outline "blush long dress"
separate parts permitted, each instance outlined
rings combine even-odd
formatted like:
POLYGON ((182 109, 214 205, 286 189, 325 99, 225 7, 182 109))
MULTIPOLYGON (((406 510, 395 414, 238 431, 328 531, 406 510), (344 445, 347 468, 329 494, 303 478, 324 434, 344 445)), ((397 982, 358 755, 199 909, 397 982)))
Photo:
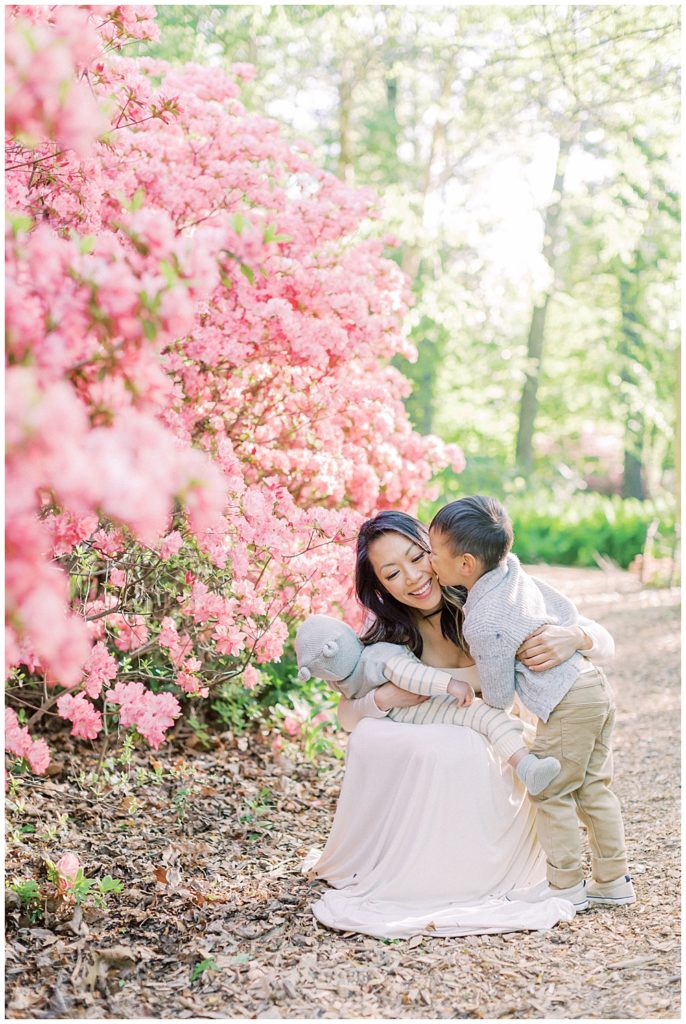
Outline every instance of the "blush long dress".
MULTIPOLYGON (((323 851, 312 850, 303 866, 310 878, 325 880, 329 885, 311 909, 318 920, 330 928, 392 939, 424 933, 445 936, 543 929, 574 918, 573 904, 556 897, 536 904, 506 900, 507 893, 545 880, 545 858, 536 838, 535 814, 524 787, 509 766, 500 763, 485 738, 470 729, 451 725, 422 725, 394 722, 376 707, 373 692, 363 699, 344 702, 343 726, 352 731, 348 741, 345 774, 332 828, 323 851)), ((614 650, 612 638, 602 626, 585 619, 581 623, 595 642, 590 654, 595 662, 607 660, 614 650)), ((452 671, 479 690, 477 669, 462 669, 452 671)))

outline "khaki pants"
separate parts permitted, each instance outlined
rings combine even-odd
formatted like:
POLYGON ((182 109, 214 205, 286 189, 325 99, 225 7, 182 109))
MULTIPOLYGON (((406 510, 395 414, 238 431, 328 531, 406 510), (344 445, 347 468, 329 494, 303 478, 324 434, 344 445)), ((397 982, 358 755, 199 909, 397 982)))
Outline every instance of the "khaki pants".
POLYGON ((539 756, 556 756, 562 765, 561 772, 544 791, 529 798, 536 804, 538 837, 547 859, 548 882, 559 888, 574 886, 584 879, 581 861, 581 837, 577 817, 586 825, 592 854, 592 875, 597 882, 609 882, 627 872, 623 823, 618 799, 609 787, 612 779, 612 758, 610 740, 615 718, 614 700, 602 671, 596 670, 579 676, 570 690, 552 712, 547 722, 539 721, 532 751, 539 756))

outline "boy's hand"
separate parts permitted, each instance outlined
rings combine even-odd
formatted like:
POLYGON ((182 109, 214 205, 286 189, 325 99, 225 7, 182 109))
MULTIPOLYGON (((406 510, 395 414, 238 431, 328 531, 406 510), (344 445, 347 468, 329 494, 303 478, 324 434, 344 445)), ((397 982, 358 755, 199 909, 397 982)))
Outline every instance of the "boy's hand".
POLYGON ((471 686, 465 682, 452 677, 447 688, 447 693, 454 698, 459 707, 468 707, 473 701, 475 697, 475 692, 471 686))

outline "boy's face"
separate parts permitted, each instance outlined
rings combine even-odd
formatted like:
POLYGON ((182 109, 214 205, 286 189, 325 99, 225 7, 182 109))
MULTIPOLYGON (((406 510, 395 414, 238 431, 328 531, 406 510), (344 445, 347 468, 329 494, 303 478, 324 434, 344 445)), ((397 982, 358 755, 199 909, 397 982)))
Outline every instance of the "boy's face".
POLYGON ((448 538, 443 532, 436 530, 430 530, 431 550, 431 565, 438 579, 441 586, 465 586, 469 588, 474 581, 473 556, 461 554, 455 554, 448 538))

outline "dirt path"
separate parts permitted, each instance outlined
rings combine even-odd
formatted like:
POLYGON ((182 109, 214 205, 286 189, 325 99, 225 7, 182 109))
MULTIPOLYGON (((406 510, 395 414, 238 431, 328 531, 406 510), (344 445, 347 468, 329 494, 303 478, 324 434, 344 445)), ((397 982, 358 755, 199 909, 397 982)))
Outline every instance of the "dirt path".
POLYGON ((159 756, 158 778, 137 779, 132 766, 127 781, 113 769, 109 788, 99 797, 72 780, 84 761, 66 752, 61 774, 30 784, 9 809, 8 878, 40 876, 40 853, 79 852, 89 876, 113 875, 126 883, 122 895, 109 897, 109 910, 92 907, 73 913, 53 913, 31 926, 12 900, 8 912, 8 1017, 38 1017, 477 1018, 679 1018, 679 645, 677 591, 642 591, 627 573, 545 568, 538 573, 570 593, 582 610, 606 624, 616 638, 618 653, 610 674, 617 698, 616 787, 624 807, 630 865, 640 900, 634 908, 592 910, 548 932, 450 939, 420 938, 392 942, 328 932, 314 921, 308 909, 322 885, 307 883, 297 870, 304 851, 326 839, 343 770, 335 759, 318 766, 274 761, 268 747, 226 737, 210 752, 172 751, 159 756))

